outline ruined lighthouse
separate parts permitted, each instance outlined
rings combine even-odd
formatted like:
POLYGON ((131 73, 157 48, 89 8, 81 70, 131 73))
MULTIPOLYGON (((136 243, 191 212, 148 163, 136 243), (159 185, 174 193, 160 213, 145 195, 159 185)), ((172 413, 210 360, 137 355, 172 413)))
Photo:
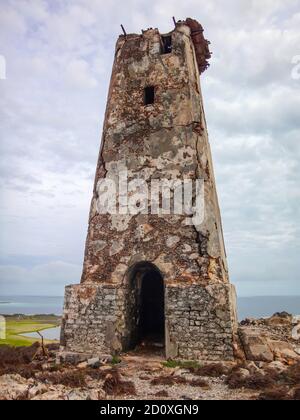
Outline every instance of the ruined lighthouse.
MULTIPOLYGON (((97 355, 131 350, 148 341, 161 344, 167 358, 211 360, 231 360, 234 356, 234 346, 237 328, 235 288, 229 281, 221 220, 202 98, 199 74, 206 70, 210 53, 201 25, 193 19, 176 22, 174 30, 167 34, 160 34, 158 29, 148 29, 139 34, 125 34, 118 37, 109 91, 100 152, 96 171, 94 191, 91 205, 81 284, 66 286, 61 341, 65 351, 97 355), (171 183, 202 180, 202 220, 194 217, 195 206, 182 205, 181 211, 167 211, 163 205, 166 180, 171 183), (120 175, 125 173, 128 181, 138 180, 135 187, 155 185, 157 194, 152 189, 146 197, 135 201, 135 211, 128 211, 128 204, 136 191, 125 186, 121 188, 120 175), (113 189, 108 193, 113 196, 115 183, 118 194, 111 204, 114 211, 101 211, 101 193, 104 180, 109 182, 113 189)), ((171 187, 168 196, 171 206, 176 201, 171 187)), ((192 189, 192 200, 198 194, 192 189)), ((183 197, 182 188, 179 195, 183 197)))

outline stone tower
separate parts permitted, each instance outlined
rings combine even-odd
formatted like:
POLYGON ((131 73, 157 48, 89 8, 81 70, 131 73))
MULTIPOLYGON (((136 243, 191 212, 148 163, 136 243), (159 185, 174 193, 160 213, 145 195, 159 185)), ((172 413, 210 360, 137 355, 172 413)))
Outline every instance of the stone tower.
MULTIPOLYGON (((147 341, 159 342, 164 346, 166 357, 188 359, 217 360, 231 360, 234 356, 234 345, 237 326, 235 304, 235 289, 229 282, 221 221, 202 99, 199 76, 208 66, 207 60, 210 56, 208 42, 204 39, 202 26, 194 19, 177 22, 174 31, 161 35, 157 29, 148 29, 139 34, 121 35, 117 42, 105 117, 102 142, 96 171, 94 192, 91 205, 82 279, 80 284, 66 287, 61 343, 66 351, 98 354, 125 351, 147 341), (129 181, 137 179, 148 185, 155 180, 203 180, 203 220, 198 224, 193 222, 193 213, 184 214, 150 210, 150 197, 133 213, 124 212, 124 197, 119 195, 117 201, 118 212, 114 214, 99 211, 99 189, 103 180, 120 181, 120 174, 126 169, 129 181)), ((159 189, 158 207, 163 193, 159 189)))

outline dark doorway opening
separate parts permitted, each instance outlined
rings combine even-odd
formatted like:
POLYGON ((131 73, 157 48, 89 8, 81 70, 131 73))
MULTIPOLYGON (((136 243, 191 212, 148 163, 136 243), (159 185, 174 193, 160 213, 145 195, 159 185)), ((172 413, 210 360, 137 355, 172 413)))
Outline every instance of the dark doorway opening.
POLYGON ((162 341, 164 336, 164 289, 163 280, 159 272, 150 269, 142 278, 140 302, 140 323, 139 327, 140 331, 140 338, 152 341, 162 341))
POLYGON ((164 347, 165 335, 164 281, 162 275, 156 266, 148 262, 142 262, 137 264, 130 270, 129 279, 129 293, 127 303, 127 324, 129 332, 128 342, 126 347, 132 349, 138 346, 149 347, 154 347, 162 349, 164 347))
POLYGON ((147 86, 144 90, 144 105, 149 105, 154 103, 155 97, 155 90, 154 86, 147 86))

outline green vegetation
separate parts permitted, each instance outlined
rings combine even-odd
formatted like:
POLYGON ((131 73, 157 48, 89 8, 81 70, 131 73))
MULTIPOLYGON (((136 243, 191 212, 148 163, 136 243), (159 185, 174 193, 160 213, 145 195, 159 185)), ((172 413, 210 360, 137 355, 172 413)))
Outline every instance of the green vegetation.
POLYGON ((179 367, 185 369, 195 369, 200 368, 200 364, 196 361, 187 361, 173 360, 169 360, 167 361, 162 363, 164 367, 170 368, 174 368, 179 367))
POLYGON ((118 355, 114 355, 112 358, 111 365, 115 365, 121 363, 121 359, 118 355))
MULTIPOLYGON (((59 317, 53 316, 44 316, 38 315, 40 316, 6 316, 6 340, 0 340, 0 345, 8 345, 17 347, 22 346, 31 346, 35 342, 40 340, 36 338, 31 338, 22 336, 22 334, 30 333, 40 331, 51 328, 57 327, 60 321, 59 317)), ((45 343, 52 342, 45 339, 45 343)))

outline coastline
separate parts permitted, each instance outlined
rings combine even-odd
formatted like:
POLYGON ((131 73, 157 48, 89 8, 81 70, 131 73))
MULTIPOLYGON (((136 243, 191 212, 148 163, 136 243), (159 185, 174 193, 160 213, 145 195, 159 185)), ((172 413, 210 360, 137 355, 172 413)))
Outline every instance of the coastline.
MULTIPOLYGON (((246 318, 254 318, 267 317, 278 311, 282 312, 284 311, 296 315, 299 313, 300 303, 300 296, 238 296, 237 300, 238 312, 238 317, 240 321, 246 318)), ((22 314, 29 316, 36 316, 36 314, 53 314, 56 316, 61 316, 63 311, 63 296, 10 296, 1 294, 0 297, 0 315, 4 316, 22 314)))
MULTIPOLYGON (((16 347, 23 346, 31 346, 35 342, 40 342, 42 338, 36 337, 29 337, 25 335, 28 334, 40 332, 53 329, 59 327, 60 325, 61 318, 57 316, 53 315, 42 315, 28 316, 20 314, 14 315, 5 315, 6 323, 6 337, 4 340, 0 340, 0 346, 7 345, 16 347)), ((57 340, 43 339, 46 344, 50 343, 57 342, 57 340)))

